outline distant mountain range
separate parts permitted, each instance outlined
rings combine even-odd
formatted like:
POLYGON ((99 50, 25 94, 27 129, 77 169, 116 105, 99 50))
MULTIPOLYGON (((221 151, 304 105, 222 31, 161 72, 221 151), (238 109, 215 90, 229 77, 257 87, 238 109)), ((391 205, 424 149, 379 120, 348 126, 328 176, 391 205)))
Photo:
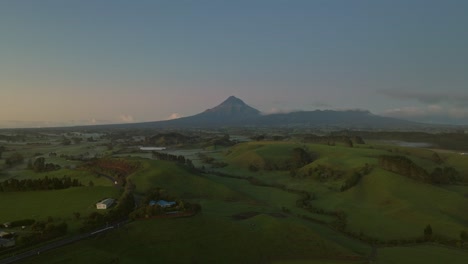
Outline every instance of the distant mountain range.
POLYGON ((415 129, 424 127, 429 125, 403 120, 375 115, 368 111, 358 110, 341 111, 329 110, 301 111, 288 113, 268 114, 263 114, 258 110, 248 105, 238 98, 231 96, 214 108, 208 109, 201 113, 194 115, 177 119, 151 122, 125 124, 111 125, 106 125, 114 127, 155 128, 200 128, 235 127, 306 127, 317 128, 324 127, 343 128, 366 129, 415 129))

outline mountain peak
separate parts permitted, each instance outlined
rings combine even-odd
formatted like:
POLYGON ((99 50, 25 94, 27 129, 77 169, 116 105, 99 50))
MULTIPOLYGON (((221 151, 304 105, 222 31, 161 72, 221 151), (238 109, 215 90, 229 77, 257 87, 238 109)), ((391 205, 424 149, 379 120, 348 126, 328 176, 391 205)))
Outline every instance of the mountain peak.
POLYGON ((246 105, 245 102, 244 102, 240 99, 234 96, 229 96, 225 101, 220 104, 221 105, 246 105))
POLYGON ((215 114, 219 116, 235 116, 244 118, 245 117, 255 115, 255 116, 261 113, 256 109, 251 107, 244 102, 240 99, 234 96, 230 96, 224 101, 216 107, 207 110, 203 113, 208 113, 215 114))

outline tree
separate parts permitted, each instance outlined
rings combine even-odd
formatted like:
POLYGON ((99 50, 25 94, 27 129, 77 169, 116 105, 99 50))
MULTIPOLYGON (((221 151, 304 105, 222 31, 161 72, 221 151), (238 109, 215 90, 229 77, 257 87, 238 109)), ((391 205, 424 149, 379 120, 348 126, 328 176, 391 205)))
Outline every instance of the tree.
POLYGON ((293 169, 298 168, 300 168, 306 165, 312 161, 312 159, 308 153, 302 148, 295 148, 293 149, 292 158, 292 167, 293 169))
POLYGON ((460 239, 462 242, 463 243, 468 242, 468 232, 464 230, 463 229, 460 233, 460 239))
POLYGON ((432 228, 430 224, 428 224, 424 230, 424 236, 426 240, 431 240, 433 232, 432 228))
POLYGON ((40 157, 38 158, 34 161, 34 162, 32 166, 34 171, 36 172, 40 172, 44 171, 45 165, 45 159, 44 157, 40 157))
POLYGON ((79 212, 74 212, 73 214, 76 220, 77 218, 77 220, 80 219, 80 215, 81 216, 79 212))
POLYGON ((349 137, 343 137, 343 141, 345 145, 345 146, 349 147, 353 147, 353 143, 349 137))
POLYGON ((437 152, 434 152, 432 155, 432 161, 433 161, 438 164, 444 163, 443 162, 443 161, 440 156, 439 156, 437 152))
POLYGON ((79 137, 73 137, 72 139, 74 144, 80 144, 81 143, 83 139, 79 137))
POLYGON ((358 136, 354 136, 353 139, 356 144, 365 144, 364 139, 363 141, 362 137, 358 136))
POLYGON ((62 141, 62 144, 65 145, 70 145, 71 144, 71 140, 65 137, 64 137, 62 141))
POLYGON ((3 146, 0 146, 0 160, 2 157, 2 153, 7 149, 3 146))
POLYGON ((17 153, 13 153, 10 157, 6 158, 5 163, 7 166, 8 167, 13 167, 14 165, 21 164, 24 160, 24 156, 19 153, 15 152, 17 153))

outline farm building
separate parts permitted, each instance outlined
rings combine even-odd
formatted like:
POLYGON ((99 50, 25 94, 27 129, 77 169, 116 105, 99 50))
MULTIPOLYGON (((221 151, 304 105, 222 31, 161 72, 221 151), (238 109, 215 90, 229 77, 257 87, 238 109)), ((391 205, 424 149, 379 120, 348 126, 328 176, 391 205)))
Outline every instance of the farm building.
POLYGON ((0 238, 0 248, 10 247, 15 246, 15 240, 14 238, 10 239, 6 239, 0 238))
POLYGON ((150 201, 149 205, 152 206, 157 205, 164 208, 170 207, 176 205, 176 202, 172 201, 158 200, 160 201, 150 201))
POLYGON ((0 231, 0 248, 16 246, 15 245, 14 233, 12 233, 0 231))
POLYGON ((108 198, 106 199, 105 199, 97 203, 96 204, 96 208, 99 209, 107 209, 109 208, 114 204, 115 200, 116 199, 108 198))

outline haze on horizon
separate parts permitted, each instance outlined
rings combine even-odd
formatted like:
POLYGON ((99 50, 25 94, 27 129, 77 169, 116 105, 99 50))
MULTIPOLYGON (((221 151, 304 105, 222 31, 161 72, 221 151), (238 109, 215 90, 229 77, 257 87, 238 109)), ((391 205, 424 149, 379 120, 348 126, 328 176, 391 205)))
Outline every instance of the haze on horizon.
POLYGON ((0 128, 57 126, 154 121, 196 114, 215 106, 232 94, 265 113, 298 110, 333 109, 366 109, 375 114, 432 123, 468 124, 468 37, 466 33, 468 1, 397 0, 393 1, 278 1, 97 1, 21 0, 0 2, 0 128))

